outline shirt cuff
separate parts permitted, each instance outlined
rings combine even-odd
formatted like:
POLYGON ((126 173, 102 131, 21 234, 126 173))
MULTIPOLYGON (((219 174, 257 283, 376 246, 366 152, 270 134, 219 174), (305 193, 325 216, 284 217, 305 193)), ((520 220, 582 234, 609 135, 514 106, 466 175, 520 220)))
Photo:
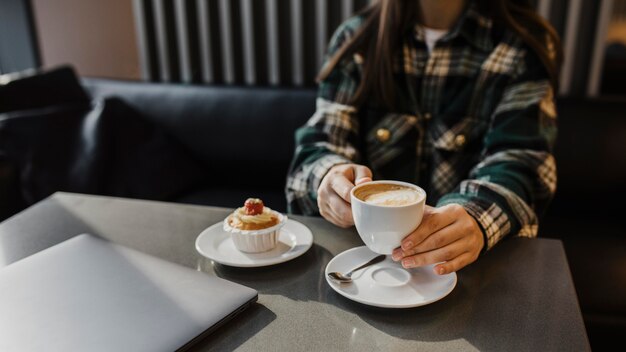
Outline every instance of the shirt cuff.
POLYGON ((520 237, 536 237, 538 230, 538 221, 535 211, 521 198, 515 193, 501 185, 483 180, 466 180, 461 183, 457 192, 445 195, 438 201, 438 206, 454 203, 461 205, 476 220, 483 231, 486 242, 484 250, 490 249, 508 234, 520 237))
POLYGON ((320 158, 310 165, 311 169, 310 168, 309 191, 309 195, 312 200, 317 200, 317 191, 323 179, 332 167, 342 164, 352 163, 352 161, 344 157, 334 154, 329 154, 320 158))

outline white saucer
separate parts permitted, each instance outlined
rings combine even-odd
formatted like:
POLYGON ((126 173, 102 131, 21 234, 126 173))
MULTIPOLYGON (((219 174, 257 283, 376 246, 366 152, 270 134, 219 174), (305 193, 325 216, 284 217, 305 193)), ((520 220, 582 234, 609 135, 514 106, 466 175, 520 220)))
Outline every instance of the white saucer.
POLYGON ((405 308, 421 306, 440 300, 451 292, 457 284, 457 273, 442 275, 434 274, 433 265, 405 270, 399 263, 393 261, 389 255, 384 261, 366 268, 353 274, 351 283, 338 283, 328 277, 328 273, 337 271, 344 273, 374 258, 377 254, 371 251, 365 246, 361 246, 343 252, 333 258, 328 264, 325 271, 325 276, 328 283, 334 290, 343 296, 354 301, 368 305, 387 308, 405 308))
POLYGON ((276 248, 267 252, 257 253, 245 253, 240 251, 235 247, 230 234, 224 231, 222 222, 213 225, 204 230, 196 239, 196 249, 202 255, 220 264, 237 267, 259 267, 272 265, 288 261, 297 257, 305 253, 312 245, 313 237, 311 231, 304 225, 289 218, 280 231, 276 248))

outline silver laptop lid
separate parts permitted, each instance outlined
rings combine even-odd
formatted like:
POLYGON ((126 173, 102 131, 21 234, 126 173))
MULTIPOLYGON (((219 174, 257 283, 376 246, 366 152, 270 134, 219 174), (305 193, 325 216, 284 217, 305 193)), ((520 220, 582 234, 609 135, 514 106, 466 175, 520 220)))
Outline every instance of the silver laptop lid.
POLYGON ((61 243, 8 266, 0 271, 0 351, 173 351, 184 346, 197 337, 256 300, 258 294, 255 290, 115 244, 84 234, 61 243))

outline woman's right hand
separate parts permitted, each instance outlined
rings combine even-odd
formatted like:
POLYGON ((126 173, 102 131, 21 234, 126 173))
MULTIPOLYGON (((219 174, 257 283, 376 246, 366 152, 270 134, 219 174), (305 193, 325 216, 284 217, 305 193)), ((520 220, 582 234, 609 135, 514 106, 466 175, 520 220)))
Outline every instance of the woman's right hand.
POLYGON ((321 214, 328 221, 340 227, 346 228, 355 224, 352 215, 350 193, 354 186, 367 182, 372 181, 372 172, 368 167, 356 164, 341 164, 331 168, 322 180, 318 189, 317 203, 321 214))

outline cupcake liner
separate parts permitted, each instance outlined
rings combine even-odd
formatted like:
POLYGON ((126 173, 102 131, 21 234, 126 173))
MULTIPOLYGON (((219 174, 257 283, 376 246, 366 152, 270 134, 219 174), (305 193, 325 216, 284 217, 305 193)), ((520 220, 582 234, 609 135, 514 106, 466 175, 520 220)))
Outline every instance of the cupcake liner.
POLYGON ((235 247, 242 252, 253 253, 258 253, 268 251, 276 247, 278 240, 278 235, 280 230, 287 220, 287 216, 275 211, 271 212, 278 217, 279 222, 278 224, 268 228, 259 230, 242 230, 231 227, 228 223, 229 216, 223 221, 223 229, 231 234, 235 247))

